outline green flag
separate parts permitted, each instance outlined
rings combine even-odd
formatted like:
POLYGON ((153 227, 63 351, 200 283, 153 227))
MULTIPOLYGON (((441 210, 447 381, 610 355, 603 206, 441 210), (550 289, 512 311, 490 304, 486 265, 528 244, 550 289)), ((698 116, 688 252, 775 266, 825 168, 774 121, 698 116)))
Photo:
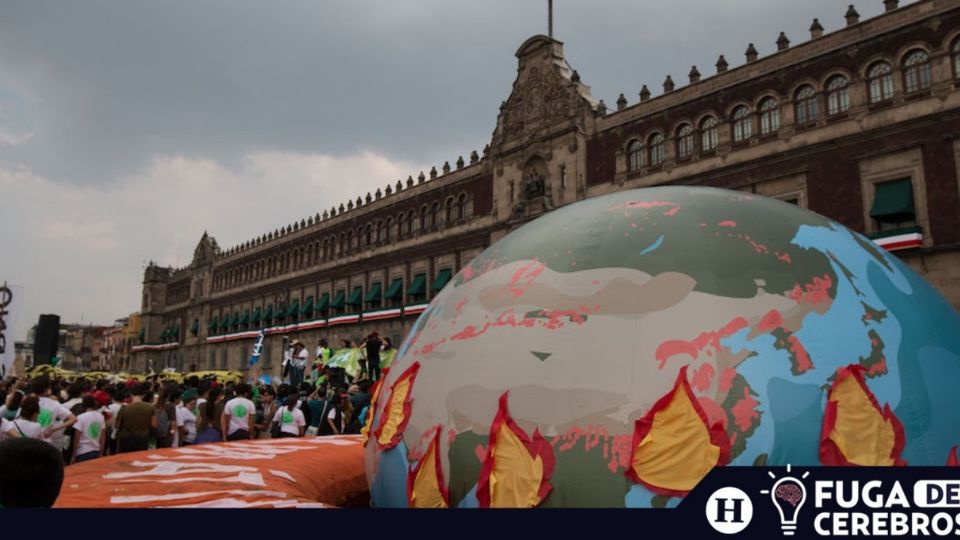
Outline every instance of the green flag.
POLYGON ((345 349, 337 349, 326 364, 331 367, 344 369, 346 373, 352 377, 356 377, 360 370, 359 361, 361 353, 359 348, 349 348, 345 349))
POLYGON ((389 367, 395 358, 397 353, 397 348, 391 348, 391 349, 380 352, 380 368, 385 369, 389 367))

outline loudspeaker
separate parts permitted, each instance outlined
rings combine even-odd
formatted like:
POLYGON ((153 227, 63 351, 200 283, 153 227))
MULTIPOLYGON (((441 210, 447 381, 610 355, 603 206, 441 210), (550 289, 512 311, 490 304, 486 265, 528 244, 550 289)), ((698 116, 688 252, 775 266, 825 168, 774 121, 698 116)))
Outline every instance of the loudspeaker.
POLYGON ((45 364, 50 364, 52 357, 56 355, 59 348, 59 339, 60 319, 58 315, 50 314, 42 314, 39 318, 34 344, 34 365, 45 364))

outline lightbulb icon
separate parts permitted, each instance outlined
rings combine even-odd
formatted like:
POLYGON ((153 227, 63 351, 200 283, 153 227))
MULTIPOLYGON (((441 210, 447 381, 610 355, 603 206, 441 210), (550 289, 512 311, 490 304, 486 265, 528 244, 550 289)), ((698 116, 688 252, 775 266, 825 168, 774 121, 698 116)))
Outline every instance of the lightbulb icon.
MULTIPOLYGON (((761 493, 769 494, 774 505, 779 513, 782 533, 786 536, 793 536, 796 530, 799 512, 806 499, 806 490, 802 480, 792 476, 786 476, 776 480, 771 489, 761 491, 761 493)), ((800 478, 806 478, 810 472, 805 472, 800 478)), ((791 466, 787 464, 787 473, 791 473, 791 466)), ((777 478, 771 471, 769 474, 771 478, 777 478)))

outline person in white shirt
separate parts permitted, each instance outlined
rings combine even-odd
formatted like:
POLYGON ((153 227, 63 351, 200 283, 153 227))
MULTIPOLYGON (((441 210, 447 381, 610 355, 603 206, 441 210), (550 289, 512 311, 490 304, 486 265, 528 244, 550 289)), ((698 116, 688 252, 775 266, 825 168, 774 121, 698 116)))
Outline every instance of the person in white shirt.
POLYGON ((58 443, 63 430, 73 425, 76 421, 76 417, 65 407, 59 402, 49 397, 51 391, 49 378, 44 375, 32 381, 32 393, 39 398, 39 406, 40 410, 37 421, 43 429, 43 440, 52 444, 56 447, 63 448, 58 443))
POLYGON ((78 416, 74 427, 73 446, 70 463, 78 463, 100 457, 105 444, 107 430, 104 415, 98 411, 99 405, 94 397, 88 395, 82 398, 82 404, 85 411, 78 416))
POLYGON ((250 384, 242 383, 236 386, 236 396, 225 404, 221 419, 221 431, 224 441, 243 440, 248 440, 252 437, 255 412, 255 406, 250 399, 252 392, 250 384))
POLYGON ((272 421, 280 426, 280 437, 299 437, 303 436, 306 425, 305 417, 301 409, 298 407, 299 401, 297 394, 292 394, 287 397, 285 406, 277 410, 272 421))
POLYGON ((197 434, 196 427, 196 416, 193 411, 196 406, 197 396, 196 391, 191 389, 184 391, 181 397, 182 404, 177 409, 177 426, 179 434, 179 439, 180 447, 194 443, 197 434))
POLYGON ((6 436, 12 438, 21 437, 19 438, 43 439, 43 427, 36 421, 40 413, 39 399, 35 396, 31 395, 24 398, 20 407, 20 417, 8 422, 6 426, 6 436))

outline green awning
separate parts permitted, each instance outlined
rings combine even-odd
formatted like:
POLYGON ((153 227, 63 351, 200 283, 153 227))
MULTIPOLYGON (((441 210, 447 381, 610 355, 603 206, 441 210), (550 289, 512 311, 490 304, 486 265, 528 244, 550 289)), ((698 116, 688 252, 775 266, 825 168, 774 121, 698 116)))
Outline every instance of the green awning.
POLYGON ((170 328, 165 328, 161 333, 159 337, 161 340, 165 340, 168 336, 170 331, 170 328))
POLYGON ((330 306, 330 298, 329 293, 323 293, 320 298, 319 302, 316 308, 317 311, 323 312, 328 310, 330 306))
POLYGON ((257 306, 254 310, 251 317, 251 322, 256 325, 260 323, 261 319, 261 307, 257 306))
POLYGON ((426 290, 426 274, 417 274, 414 278, 407 292, 408 296, 414 296, 421 295, 425 294, 426 290))
POLYGON ((218 324, 218 320, 217 316, 213 316, 209 322, 208 325, 208 332, 212 332, 212 331, 216 330, 218 324))
POLYGON ((374 282, 371 287, 364 299, 364 302, 373 303, 379 303, 381 300, 381 282, 374 282))
POLYGON ((357 306, 361 305, 363 297, 363 290, 362 286, 356 286, 353 290, 349 298, 346 303, 352 306, 357 306))
POLYGON ((430 289, 434 292, 438 292, 442 290, 452 277, 452 269, 441 269, 438 273, 433 282, 430 289))
POLYGON ((190 329, 191 333, 195 336, 199 333, 200 322, 199 319, 195 319, 190 329))
POLYGON ((338 290, 333 301, 330 305, 331 308, 343 308, 345 301, 345 290, 338 290))
POLYGON ((291 301, 288 307, 286 314, 287 317, 292 317, 297 315, 299 311, 300 305, 300 301, 298 298, 291 301))
POLYGON ((145 339, 145 329, 142 328, 139 333, 138 335, 138 339, 140 343, 143 343, 145 339))
POLYGON ((402 278, 395 278, 391 283, 390 287, 388 288, 384 298, 388 300, 394 300, 399 298, 402 296, 403 280, 402 278))
POLYGON ((240 319, 239 324, 244 325, 245 325, 249 324, 250 320, 250 310, 248 309, 243 312, 243 314, 240 319))
POLYGON ((915 210, 912 185, 912 181, 908 178, 876 184, 874 202, 870 211, 870 216, 879 220, 902 221, 906 219, 913 219, 915 215, 915 210))
POLYGON ((301 309, 301 314, 306 315, 312 315, 314 308, 314 300, 313 296, 309 296, 305 301, 303 306, 301 309))
POLYGON ((263 320, 268 322, 273 319, 274 314, 273 305, 269 304, 264 311, 263 316, 263 320))
POLYGON ((170 333, 168 337, 176 339, 180 337, 179 336, 180 330, 179 325, 175 325, 170 329, 170 333))
POLYGON ((234 312, 230 320, 229 324, 232 328, 238 326, 240 318, 240 313, 238 312, 234 312))

